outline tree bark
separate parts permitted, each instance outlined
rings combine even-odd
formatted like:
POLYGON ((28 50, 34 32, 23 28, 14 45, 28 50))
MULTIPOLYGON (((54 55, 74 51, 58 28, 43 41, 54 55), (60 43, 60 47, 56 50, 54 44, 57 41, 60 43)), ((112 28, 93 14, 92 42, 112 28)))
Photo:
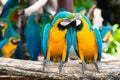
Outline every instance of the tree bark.
POLYGON ((68 11, 73 12, 73 0, 58 0, 58 12, 60 8, 64 8, 68 11))
POLYGON ((86 74, 82 75, 81 64, 80 60, 70 60, 66 63, 64 65, 61 73, 59 73, 58 69, 59 63, 54 63, 52 62, 48 63, 47 67, 46 68, 44 72, 42 69, 42 62, 43 58, 41 57, 40 56, 40 61, 33 61, 21 60, 4 58, 0 58, 0 80, 2 79, 6 80, 10 79, 8 80, 31 80, 46 79, 63 80, 72 80, 76 79, 74 80, 85 79, 96 79, 94 80, 102 79, 100 80, 105 79, 111 79, 109 80, 115 79, 119 79, 120 77, 120 60, 106 60, 108 61, 103 60, 100 62, 98 64, 100 71, 100 73, 97 72, 93 64, 87 64, 86 67, 85 73, 86 74))

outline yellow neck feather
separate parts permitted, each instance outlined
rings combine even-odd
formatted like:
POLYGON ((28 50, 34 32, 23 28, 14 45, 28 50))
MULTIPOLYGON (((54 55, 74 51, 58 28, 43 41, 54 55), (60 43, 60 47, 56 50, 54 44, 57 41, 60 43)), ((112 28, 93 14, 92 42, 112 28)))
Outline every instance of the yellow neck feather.
POLYGON ((82 20, 83 26, 82 31, 89 32, 89 26, 87 22, 86 22, 84 18, 80 19, 82 20))
POLYGON ((2 30, 2 36, 4 37, 5 30, 7 29, 8 25, 5 21, 4 26, 4 28, 2 30))

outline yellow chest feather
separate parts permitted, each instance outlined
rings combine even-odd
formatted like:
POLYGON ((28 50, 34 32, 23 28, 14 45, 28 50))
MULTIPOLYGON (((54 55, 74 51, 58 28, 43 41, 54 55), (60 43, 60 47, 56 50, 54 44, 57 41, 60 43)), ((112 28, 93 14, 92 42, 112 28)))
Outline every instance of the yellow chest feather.
POLYGON ((62 31, 57 28, 58 27, 54 27, 52 28, 51 29, 49 34, 48 45, 48 46, 51 52, 51 56, 54 57, 60 57, 62 55, 64 47, 65 44, 66 46, 66 37, 67 29, 66 29, 62 31))
POLYGON ((15 52, 17 45, 12 44, 10 41, 2 48, 3 57, 10 58, 13 53, 15 52))
POLYGON ((77 44, 78 42, 77 48, 79 51, 79 53, 84 53, 82 54, 86 57, 84 58, 91 59, 92 59, 95 54, 98 54, 98 49, 96 41, 95 35, 93 31, 89 32, 77 32, 77 42, 78 40, 77 44))

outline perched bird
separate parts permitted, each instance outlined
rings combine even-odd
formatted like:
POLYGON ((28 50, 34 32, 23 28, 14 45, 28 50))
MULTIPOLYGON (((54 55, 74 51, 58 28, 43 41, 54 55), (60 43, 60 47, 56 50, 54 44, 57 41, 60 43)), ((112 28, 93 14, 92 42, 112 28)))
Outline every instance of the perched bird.
POLYGON ((103 48, 103 52, 107 47, 108 49, 108 46, 110 42, 110 37, 114 34, 113 30, 111 26, 101 26, 103 27, 99 27, 101 28, 99 29, 101 34, 102 40, 103 44, 102 42, 103 48))
POLYGON ((28 22, 24 30, 24 34, 25 40, 27 47, 28 52, 30 55, 30 59, 36 61, 34 60, 38 60, 38 56, 40 52, 41 54, 41 46, 42 42, 41 44, 40 31, 41 28, 39 22, 38 23, 36 15, 33 14, 28 17, 28 22))
MULTIPOLYGON (((1 18, 0 21, 0 30, 1 28, 0 32, 2 37, 1 36, 0 41, 4 39, 8 39, 13 36, 18 36, 20 35, 16 33, 11 24, 10 21, 5 18, 1 18)), ((21 57, 21 52, 20 51, 22 50, 17 50, 19 51, 15 51, 15 57, 18 59, 22 58, 21 57)), ((19 49, 21 49, 20 46, 19 49)), ((18 49, 18 48, 17 47, 17 49, 18 49)))
POLYGON ((68 51, 70 48, 71 43, 70 40, 71 42, 70 38, 71 40, 70 34, 68 30, 69 26, 72 25, 73 22, 70 20, 74 18, 73 14, 69 12, 65 11, 61 11, 63 12, 59 12, 54 18, 51 24, 47 23, 49 24, 46 24, 45 28, 44 28, 42 44, 43 51, 44 55, 43 70, 45 70, 46 65, 48 61, 59 62, 60 62, 60 64, 58 68, 59 68, 59 72, 61 72, 63 65, 65 62, 66 61, 68 60, 69 51, 68 51))
POLYGON ((99 29, 93 29, 91 24, 87 17, 85 15, 77 14, 75 15, 76 19, 76 26, 73 27, 75 30, 73 34, 73 42, 74 48, 78 56, 82 62, 82 72, 84 75, 84 71, 86 67, 86 65, 85 67, 86 63, 91 63, 92 61, 95 66, 97 70, 98 71, 99 71, 97 61, 100 61, 102 57, 102 39, 99 31, 97 30, 99 29))
POLYGON ((20 42, 20 36, 13 36, 7 39, 3 39, 1 42, 0 40, 0 54, 2 54, 0 57, 6 58, 10 58, 14 53, 17 47, 19 42, 20 42))

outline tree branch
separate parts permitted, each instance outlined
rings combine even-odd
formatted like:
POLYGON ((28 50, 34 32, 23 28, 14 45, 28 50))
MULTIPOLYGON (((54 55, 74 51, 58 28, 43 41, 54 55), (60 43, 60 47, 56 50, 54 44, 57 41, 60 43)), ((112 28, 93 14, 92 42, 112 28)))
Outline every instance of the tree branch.
POLYGON ((69 79, 81 79, 79 78, 88 79, 115 79, 120 78, 120 60, 112 60, 106 61, 102 60, 98 65, 99 65, 100 73, 97 73, 97 72, 93 64, 87 64, 86 67, 87 68, 84 75, 82 75, 81 68, 81 62, 78 60, 69 60, 69 62, 65 64, 61 73, 59 75, 58 67, 59 63, 54 63, 52 62, 48 63, 46 70, 43 73, 42 68, 42 60, 44 58, 40 57, 41 59, 40 61, 28 61, 24 60, 10 59, 0 58, 0 79, 14 79, 19 78, 18 79, 22 78, 22 80, 27 80, 25 79, 29 80, 30 78, 34 78, 31 80, 42 79, 52 79, 61 80, 66 79, 64 80, 69 79))

